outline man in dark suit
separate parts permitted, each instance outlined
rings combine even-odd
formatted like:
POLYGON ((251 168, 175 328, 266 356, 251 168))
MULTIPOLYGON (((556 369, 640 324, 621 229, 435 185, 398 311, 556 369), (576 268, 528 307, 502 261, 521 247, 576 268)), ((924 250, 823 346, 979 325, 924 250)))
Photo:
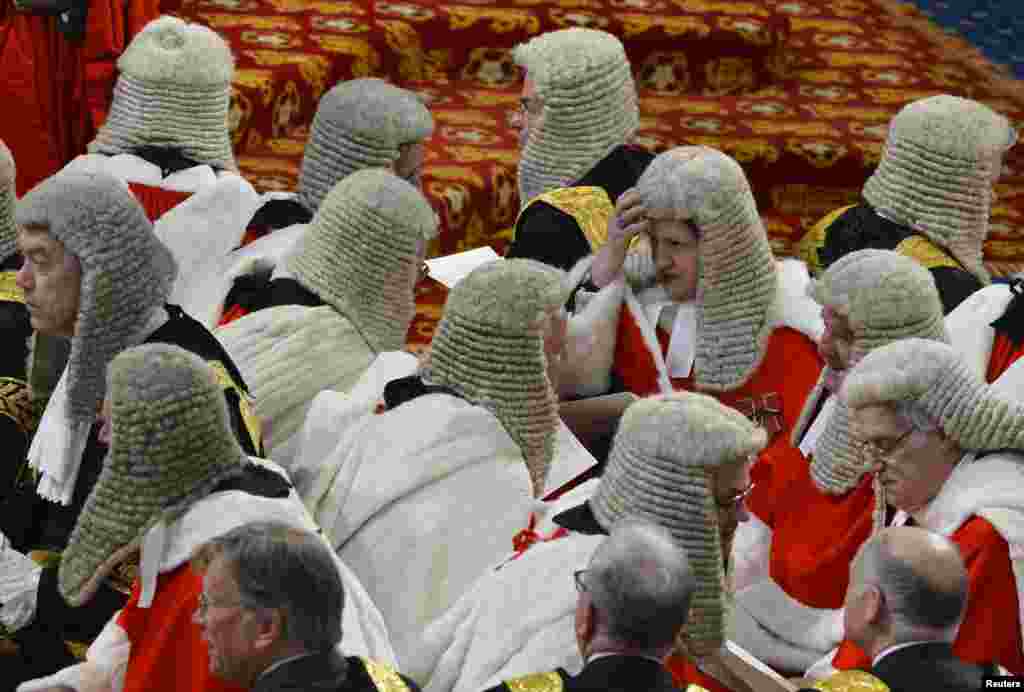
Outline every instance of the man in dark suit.
MULTIPOLYGON (((844 611, 846 636, 859 645, 872 659, 871 673, 892 692, 975 692, 983 688, 984 675, 998 675, 997 667, 967 663, 955 657, 952 646, 967 603, 968 575, 957 546, 947 538, 920 528, 902 526, 885 529, 863 545, 851 566, 851 578, 844 611)), ((850 679, 852 671, 844 671, 834 676, 828 689, 842 689, 841 678, 850 679)))
POLYGON ((592 690, 606 692, 670 692, 675 690, 671 676, 662 663, 672 650, 676 634, 685 624, 696 582, 686 556, 665 529, 649 523, 626 521, 613 529, 607 539, 595 550, 587 568, 574 573, 578 596, 575 621, 577 643, 584 662, 583 671, 574 676, 561 669, 551 672, 533 674, 504 682, 487 692, 552 692, 592 690))
POLYGON ((218 677, 256 692, 420 692, 414 683, 382 663, 358 656, 346 656, 337 649, 342 637, 342 615, 345 598, 342 579, 328 545, 316 535, 281 524, 267 522, 241 526, 211 541, 200 551, 199 560, 205 564, 198 620, 208 645, 211 671, 218 677))

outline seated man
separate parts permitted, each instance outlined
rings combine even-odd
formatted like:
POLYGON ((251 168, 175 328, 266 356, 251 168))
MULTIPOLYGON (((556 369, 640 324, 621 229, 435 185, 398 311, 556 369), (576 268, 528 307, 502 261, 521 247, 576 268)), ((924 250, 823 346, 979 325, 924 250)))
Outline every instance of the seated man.
POLYGON ((673 692, 676 688, 663 662, 673 649, 677 633, 685 626, 697 581, 685 554, 674 541, 671 533, 657 524, 626 520, 616 524, 590 557, 587 567, 572 573, 578 593, 575 618, 576 640, 584 665, 579 675, 570 675, 563 667, 549 673, 536 673, 502 683, 489 692, 512 692, 523 689, 568 690, 652 691, 673 692))
MULTIPOLYGON (((38 603, 38 617, 56 628, 73 622, 75 608, 93 602, 102 584, 117 581, 131 592, 126 605, 110 619, 82 662, 20 687, 21 692, 60 686, 83 692, 114 689, 129 692, 227 691, 240 689, 224 662, 228 652, 216 650, 221 637, 214 637, 211 655, 194 620, 197 611, 206 616, 215 608, 219 627, 206 620, 206 634, 223 634, 225 611, 239 606, 220 599, 210 604, 203 597, 203 578, 190 567, 189 558, 201 545, 255 521, 275 522, 286 531, 317 531, 284 475, 270 465, 249 460, 233 435, 217 376, 203 360, 179 347, 162 344, 147 344, 121 352, 109 366, 105 428, 111 444, 106 467, 76 525, 55 580, 60 593, 38 603), (137 553, 140 566, 135 577, 118 569, 121 561, 137 553)), ((352 604, 343 611, 341 598, 317 600, 318 613, 336 623, 328 647, 340 643, 348 651, 392 661, 381 618, 352 574, 336 560, 327 560, 335 580, 342 582, 352 604)), ((308 574, 284 580, 309 594, 316 589, 308 574)), ((303 632, 297 618, 287 622, 288 632, 303 632)), ((310 536, 327 556, 332 555, 322 538, 310 536)), ((262 597, 271 600, 272 579, 264 583, 262 597)))
MULTIPOLYGON (((863 441, 864 464, 873 466, 888 505, 899 511, 892 524, 911 523, 949 538, 958 546, 969 575, 967 608, 953 645, 953 653, 964 661, 985 665, 995 662, 1016 675, 1024 673, 1020 600, 1023 593, 1016 558, 1024 541, 1024 517, 1019 490, 1024 480, 1024 404, 1018 403, 1024 379, 1024 363, 1019 362, 992 385, 986 386, 947 344, 909 338, 872 351, 846 376, 841 395, 849 406, 856 436, 863 441)), ((848 638, 839 649, 810 671, 811 677, 819 677, 835 669, 865 668, 871 665, 869 655, 848 638)))
POLYGON ((437 217, 420 191, 384 169, 364 169, 347 176, 327 195, 311 225, 280 267, 276 268, 263 294, 267 302, 258 310, 216 331, 216 336, 235 359, 256 400, 256 411, 266 427, 265 442, 272 458, 288 468, 293 458, 292 439, 302 424, 314 395, 326 389, 344 393, 350 389, 380 352, 404 349, 407 332, 415 313, 414 289, 429 240, 437 234, 437 217))
MULTIPOLYGON (((383 387, 384 403, 373 416, 373 399, 353 402, 365 411, 343 430, 330 407, 314 406, 308 418, 294 475, 302 497, 342 558, 354 568, 380 608, 394 637, 400 663, 411 653, 423 627, 458 598, 473 580, 508 554, 512 536, 529 525, 531 513, 539 509, 552 470, 561 479, 574 477, 594 463, 588 454, 572 455, 559 420, 554 379, 565 333, 563 272, 531 260, 498 260, 478 267, 452 288, 429 351, 419 368, 413 367, 383 387)), ((381 359, 365 374, 369 379, 386 361, 381 359)), ((319 398, 338 397, 329 391, 319 398)))
POLYGON ((949 95, 938 95, 915 101, 904 107, 890 122, 888 138, 878 168, 863 186, 863 203, 836 210, 817 223, 799 243, 798 252, 816 273, 849 252, 865 248, 892 249, 921 263, 933 273, 946 314, 962 301, 991 280, 982 262, 982 246, 988 234, 995 185, 1000 175, 1006 151, 1016 142, 1016 132, 1007 119, 980 103, 949 95))
MULTIPOLYGON (((974 692, 985 688, 983 676, 1000 674, 996 666, 982 666, 961 661, 954 655, 952 644, 967 604, 968 574, 957 546, 949 539, 918 528, 895 527, 885 529, 865 543, 851 566, 850 584, 844 613, 845 627, 849 638, 871 657, 871 674, 891 692, 914 692, 925 689, 937 692, 974 692)), ((841 672, 828 679, 825 686, 834 692, 865 688, 866 675, 841 672), (842 682, 848 677, 860 681, 856 686, 842 682)))
POLYGON ((943 325, 942 307, 930 272, 911 259, 891 251, 863 249, 840 258, 812 286, 812 295, 821 305, 826 329, 818 345, 826 364, 793 432, 792 444, 810 461, 784 486, 771 493, 754 493, 748 502, 754 516, 738 530, 733 557, 736 603, 730 623, 730 637, 767 664, 795 675, 803 671, 840 641, 842 636, 840 611, 846 591, 849 565, 863 541, 885 524, 884 498, 876 493, 877 480, 863 465, 849 426, 849 409, 836 395, 848 368, 873 349, 902 338, 921 337, 949 343, 943 325))
POLYGON ((680 389, 705 392, 742 411, 769 431, 770 442, 754 472, 761 492, 769 492, 768 468, 774 468, 780 483, 807 464, 788 440, 806 398, 817 380, 821 365, 815 342, 823 330, 819 307, 806 294, 809 277, 803 264, 795 260, 775 262, 747 180, 740 166, 725 154, 706 147, 680 147, 659 155, 641 177, 635 187, 649 225, 643 235, 651 247, 627 251, 637 233, 636 224, 621 226, 597 254, 580 262, 573 270, 573 282, 590 277, 602 290, 588 304, 595 356, 570 363, 574 371, 585 370, 591 394, 616 378, 617 387, 641 396, 680 389))
POLYGON ((751 487, 749 472, 752 458, 766 445, 767 434, 741 414, 706 395, 680 392, 643 398, 625 409, 603 477, 574 489, 558 501, 554 522, 561 526, 563 537, 538 543, 497 570, 484 574, 458 601, 428 627, 407 666, 415 679, 426 681, 425 689, 467 692, 541 670, 581 670, 574 627, 577 597, 566 575, 588 561, 601 539, 627 517, 652 522, 668 530, 678 546, 685 550, 697 581, 687 624, 679 634, 667 665, 679 690, 692 683, 708 690, 746 692, 751 675, 763 685, 781 685, 780 678, 745 662, 725 640, 729 543, 738 523, 747 517, 742 504, 751 487))
MULTIPOLYGON (((520 211, 506 257, 532 258, 568 270, 580 259, 596 251, 606 240, 609 217, 623 193, 633 185, 654 156, 627 144, 639 125, 637 96, 630 65, 621 41, 611 34, 593 29, 573 28, 545 33, 514 49, 515 61, 526 71, 518 120, 521 154, 518 170, 520 211)), ((636 204, 627 197, 623 205, 636 204)))
POLYGON ((993 284, 972 294, 946 317, 946 326, 953 344, 963 355, 968 366, 991 383, 997 379, 1024 354, 1024 275, 1017 275, 1007 283, 993 284))
MULTIPOLYGON (((271 193, 249 223, 243 248, 228 256, 212 291, 217 301, 213 323, 227 324, 266 301, 266 284, 263 275, 289 251, 335 185, 353 172, 367 168, 386 168, 418 188, 423 163, 424 143, 433 130, 433 121, 429 111, 414 93, 375 78, 362 78, 339 83, 320 99, 303 156, 297 193, 291 194, 271 193), (272 231, 280 231, 263 238, 272 231)), ((210 287, 196 287, 197 299, 209 299, 210 287)))
POLYGON ((0 497, 4 497, 12 490, 37 422, 27 386, 27 367, 32 330, 23 292, 16 284, 16 273, 21 265, 21 258, 16 245, 17 236, 15 224, 15 164, 9 149, 0 140, 0 360, 0 446, 4 449, 5 461, 0 464, 0 497))
POLYGON ((210 665, 215 676, 256 692, 313 688, 327 692, 419 692, 415 684, 383 663, 351 654, 343 649, 343 635, 350 640, 350 633, 343 623, 342 613, 350 610, 345 601, 350 597, 335 556, 321 537, 301 528, 275 522, 260 522, 235 528, 203 545, 192 564, 203 572, 203 585, 194 619, 200 626, 208 646, 210 665), (248 634, 240 644, 233 635, 236 615, 245 621, 248 634))
MULTIPOLYGON (((248 454, 260 450, 259 425, 251 414, 245 383, 217 339, 177 307, 164 303, 177 269, 168 249, 156 238, 141 206, 118 180, 106 175, 64 173, 50 178, 22 198, 17 205, 18 247, 25 260, 17 275, 17 284, 24 292, 32 327, 43 336, 71 341, 70 355, 41 419, 26 461, 18 463, 20 486, 2 499, 0 529, 18 552, 34 550, 63 551, 75 522, 102 470, 107 445, 100 437, 97 419, 106 389, 105 367, 121 350, 145 342, 173 343, 194 352, 213 366, 227 404, 233 431, 248 454)), ((33 643, 22 650, 39 667, 37 674, 52 672, 67 655, 58 631, 45 622, 19 623, 18 638, 33 643)), ((125 598, 106 585, 92 608, 78 610, 74 640, 89 640, 125 598)), ((55 588, 55 570, 46 570, 38 587, 42 598, 55 588)), ((33 371, 32 379, 51 374, 33 371)))

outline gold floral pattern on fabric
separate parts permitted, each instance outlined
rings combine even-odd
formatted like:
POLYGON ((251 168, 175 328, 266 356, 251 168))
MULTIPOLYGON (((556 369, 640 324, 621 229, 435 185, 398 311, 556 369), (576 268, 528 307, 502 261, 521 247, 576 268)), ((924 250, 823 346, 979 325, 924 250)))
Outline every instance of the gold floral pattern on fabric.
POLYGON ((449 18, 449 26, 453 29, 467 29, 480 22, 487 22, 487 30, 501 34, 516 31, 525 31, 532 35, 538 33, 540 29, 539 18, 532 11, 508 8, 482 8, 451 5, 446 5, 444 9, 449 18))
POLYGON ((278 138, 267 141, 264 146, 273 153, 288 156, 301 156, 304 151, 305 144, 304 140, 285 138, 278 138))
POLYGON ((844 157, 848 150, 846 146, 836 141, 812 140, 798 140, 792 139, 787 141, 786 150, 802 158, 816 168, 829 168, 835 165, 837 161, 844 157))
POLYGON ((943 92, 937 90, 918 90, 902 89, 880 88, 865 88, 864 92, 874 103, 889 105, 897 105, 901 106, 910 101, 917 100, 928 97, 938 95, 943 92))
POLYGON ((206 361, 213 370, 222 389, 232 391, 237 395, 239 410, 243 423, 249 435, 254 448, 258 450, 262 448, 262 426, 260 420, 254 412, 249 395, 235 382, 222 362, 217 360, 206 361))
POLYGON ((242 42, 251 45, 257 45, 278 50, 283 50, 295 48, 302 43, 302 39, 298 36, 280 32, 243 31, 239 35, 242 42))
POLYGON ((364 657, 359 657, 373 683, 380 692, 409 692, 409 688, 398 673, 389 667, 364 657))
POLYGON ((837 672, 828 678, 814 682, 813 689, 823 692, 889 692, 889 688, 884 682, 868 672, 853 670, 837 672))
POLYGON ((290 80, 278 96, 274 104, 272 124, 272 136, 276 138, 287 134, 293 124, 293 120, 301 110, 302 102, 296 83, 290 80))
POLYGON ((24 291, 16 284, 16 271, 4 271, 0 273, 0 301, 8 302, 25 303, 24 291))
POLYGON ((354 18, 348 17, 315 16, 311 18, 311 26, 314 30, 327 31, 331 31, 343 33, 365 33, 371 31, 371 26, 354 18))
POLYGON ((781 121, 755 120, 748 123, 752 131, 758 134, 783 135, 798 135, 806 137, 838 137, 842 135, 828 123, 801 121, 781 121))
POLYGON ((381 69, 381 57, 379 52, 372 46, 368 40, 353 37, 315 34, 310 37, 321 49, 329 53, 347 55, 353 57, 352 69, 353 77, 366 77, 374 75, 381 69))
POLYGON ((39 418, 33 406, 28 387, 26 382, 16 378, 0 377, 0 416, 8 418, 16 424, 21 432, 28 436, 34 432, 37 426, 39 418))
POLYGON ((863 121, 875 121, 887 124, 892 116, 891 111, 881 108, 873 108, 861 106, 853 106, 815 103, 805 105, 804 108, 816 117, 821 118, 863 121))
POLYGON ((924 236, 914 235, 903 240, 896 246, 895 251, 900 254, 912 258, 925 267, 929 269, 941 267, 963 268, 951 255, 924 236))
POLYGON ((769 17, 770 13, 762 3, 746 2, 736 2, 728 0, 673 0, 673 4, 686 11, 696 13, 711 13, 737 15, 746 15, 762 17, 769 17))
POLYGON ((467 109, 463 110, 436 109, 431 112, 435 122, 453 125, 473 125, 485 127, 496 127, 498 124, 498 118, 491 114, 485 113, 480 111, 467 109))
POLYGON ((498 47, 485 46, 472 49, 469 54, 469 58, 461 74, 462 78, 476 82, 486 86, 498 86, 511 84, 519 78, 519 71, 509 50, 498 47))
POLYGON ((505 150, 497 152, 490 150, 473 146, 465 145, 448 145, 447 149, 449 153, 457 162, 464 163, 476 163, 484 161, 492 161, 496 160, 501 163, 511 166, 517 166, 519 158, 518 151, 505 150))
POLYGON ((303 29, 302 24, 297 19, 289 17, 236 14, 223 14, 212 13, 204 15, 207 23, 214 29, 241 27, 264 30, 299 32, 303 29))
POLYGON ((765 140, 723 137, 696 136, 687 138, 692 144, 708 146, 717 148, 731 156, 741 163, 749 163, 757 160, 761 160, 767 163, 774 163, 778 161, 781 153, 778 147, 765 140))
POLYGON ((298 12, 313 11, 323 14, 348 14, 360 16, 367 14, 367 9, 363 3, 326 0, 265 0, 268 4, 279 12, 298 12))
POLYGON ((611 20, 601 15, 583 11, 566 8, 554 8, 549 11, 549 15, 556 27, 561 28, 577 27, 604 30, 609 26, 611 20))
POLYGON ((858 201, 861 194, 860 188, 840 188, 802 184, 785 184, 771 187, 770 194, 772 205, 782 213, 795 216, 810 216, 817 220, 840 207, 847 208, 858 201))
POLYGON ((799 77, 802 82, 829 84, 848 84, 854 81, 849 74, 839 70, 808 70, 801 73, 799 77))
MULTIPOLYGON (((295 54, 266 50, 247 50, 243 53, 259 65, 264 66, 279 67, 285 65, 297 65, 303 77, 316 93, 323 94, 331 67, 330 62, 326 56, 306 54, 295 54)), ((359 51, 357 46, 352 52, 368 62, 372 62, 371 55, 376 52, 366 42, 362 42, 364 51, 359 51)), ((379 55, 377 61, 379 67, 379 55)))
POLYGON ((771 45, 775 40, 775 36, 770 27, 760 20, 746 17, 737 18, 733 17, 722 17, 717 21, 719 28, 734 32, 746 42, 756 45, 764 46, 771 45))
POLYGON ((811 30, 829 33, 849 33, 861 35, 866 32, 862 25, 852 21, 837 19, 803 18, 794 16, 789 19, 792 32, 801 32, 811 30))
POLYGON ((709 692, 707 689, 701 686, 694 683, 689 683, 683 692, 709 692))
POLYGON ((236 71, 233 81, 233 86, 245 88, 258 91, 260 95, 262 104, 266 106, 272 102, 273 98, 275 80, 273 71, 269 70, 253 69, 244 69, 236 71))
POLYGON ((830 66, 842 68, 857 67, 872 67, 876 68, 895 67, 909 67, 906 56, 891 54, 832 51, 833 52, 825 52, 822 56, 830 66))
POLYGON ((614 206, 604 188, 593 186, 579 186, 559 189, 542 194, 530 201, 525 209, 539 201, 550 205, 574 218, 590 244, 591 251, 597 251, 607 240, 608 223, 614 212, 614 206))
POLYGON ((705 91, 706 95, 721 95, 747 88, 753 87, 755 83, 754 67, 751 59, 738 57, 726 57, 708 61, 705 66, 705 76, 707 84, 705 91))
POLYGON ((455 166, 439 166, 430 168, 430 175, 432 179, 462 182, 468 183, 481 189, 485 187, 485 180, 479 173, 473 170, 455 166))
POLYGON ((623 38, 630 38, 654 30, 659 30, 669 37, 688 36, 695 36, 701 38, 707 37, 711 31, 711 26, 702 17, 686 16, 657 16, 633 13, 622 13, 618 18, 622 22, 623 32, 623 38))
POLYGON ((561 676, 556 672, 550 672, 546 673, 538 673, 524 676, 506 681, 505 684, 511 692, 562 692, 564 685, 561 676))
POLYGON ((423 69, 425 62, 421 37, 414 27, 407 22, 399 20, 382 20, 378 22, 385 30, 384 34, 387 44, 398 56, 398 72, 401 80, 418 80, 423 78, 423 69))
POLYGON ((662 93, 677 94, 683 93, 689 88, 691 80, 687 58, 685 52, 654 52, 647 56, 638 71, 638 86, 662 93))

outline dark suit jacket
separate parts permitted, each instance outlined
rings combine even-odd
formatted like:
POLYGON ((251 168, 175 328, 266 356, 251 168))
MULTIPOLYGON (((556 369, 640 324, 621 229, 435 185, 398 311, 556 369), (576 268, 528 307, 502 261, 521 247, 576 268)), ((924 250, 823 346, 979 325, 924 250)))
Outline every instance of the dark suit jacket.
POLYGON ((983 676, 997 674, 995 668, 964 662, 955 657, 950 644, 943 642, 928 642, 908 646, 886 655, 872 668, 872 673, 888 685, 892 692, 917 692, 924 689, 930 692, 976 692, 983 689, 983 676))
POLYGON ((413 682, 384 665, 353 656, 345 657, 333 650, 326 653, 315 654, 286 663, 257 679, 252 692, 420 692, 413 682))
POLYGON ((670 673, 660 664, 652 660, 636 656, 617 655, 599 658, 587 664, 578 675, 572 676, 562 669, 548 673, 539 673, 507 681, 486 692, 677 692, 670 673))

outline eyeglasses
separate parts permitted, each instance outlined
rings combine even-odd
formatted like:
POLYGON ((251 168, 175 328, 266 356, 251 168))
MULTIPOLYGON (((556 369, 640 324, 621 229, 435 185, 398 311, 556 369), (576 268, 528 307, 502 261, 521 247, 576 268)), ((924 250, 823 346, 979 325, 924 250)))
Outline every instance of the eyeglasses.
POLYGON ((725 501, 715 500, 718 507, 724 509, 731 509, 744 501, 749 496, 756 486, 755 482, 751 481, 748 485, 725 501))
POLYGON ((587 591, 587 589, 582 577, 588 570, 584 569, 585 570, 576 570, 573 574, 576 590, 581 593, 587 591))
POLYGON ((861 445, 861 456, 865 466, 873 466, 876 464, 885 464, 885 457, 896 451, 910 436, 914 429, 911 428, 897 438, 890 444, 884 447, 870 440, 862 440, 861 445))
POLYGON ((230 603, 215 603, 208 598, 205 593, 200 593, 198 597, 198 606, 195 614, 204 621, 208 612, 211 607, 224 608, 229 608, 243 605, 241 601, 237 601, 230 603))

